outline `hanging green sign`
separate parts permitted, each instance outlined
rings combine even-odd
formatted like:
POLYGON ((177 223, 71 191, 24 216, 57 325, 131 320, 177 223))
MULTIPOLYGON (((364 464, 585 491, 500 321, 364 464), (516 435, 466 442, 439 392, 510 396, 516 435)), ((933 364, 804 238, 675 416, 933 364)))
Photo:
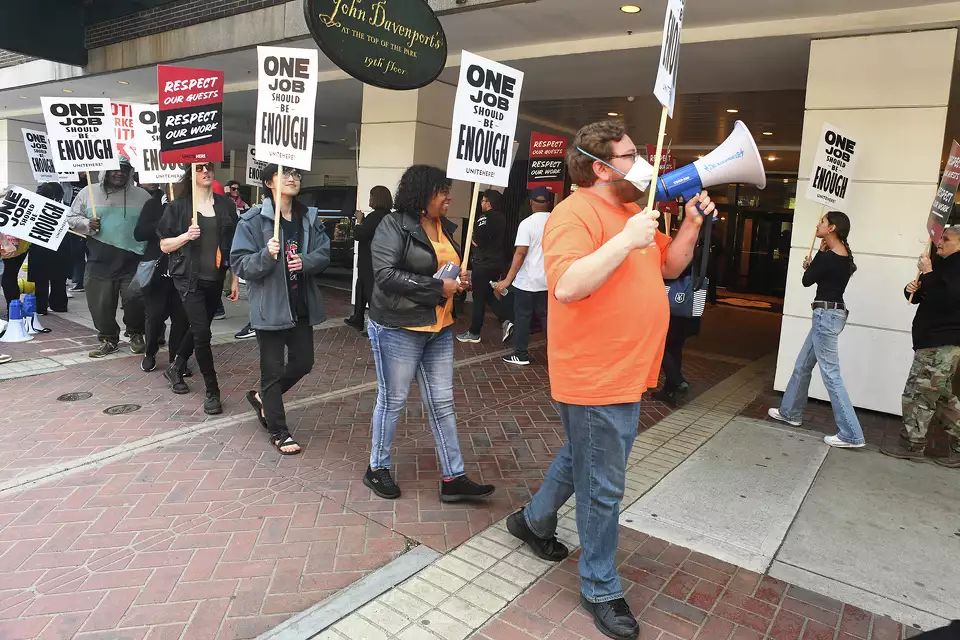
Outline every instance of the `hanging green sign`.
POLYGON ((388 89, 405 90, 420 88, 434 81, 446 65, 447 47, 445 35, 441 24, 425 0, 304 0, 305 17, 310 32, 324 54, 341 69, 365 83, 388 89))

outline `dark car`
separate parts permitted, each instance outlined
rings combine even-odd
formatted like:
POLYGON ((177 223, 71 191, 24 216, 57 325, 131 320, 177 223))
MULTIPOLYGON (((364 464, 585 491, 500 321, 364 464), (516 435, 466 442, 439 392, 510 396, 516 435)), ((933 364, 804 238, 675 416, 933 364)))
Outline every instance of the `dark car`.
POLYGON ((357 188, 349 186, 319 186, 302 188, 298 198, 304 205, 317 208, 331 242, 331 264, 352 270, 354 254, 353 226, 357 200, 357 188))

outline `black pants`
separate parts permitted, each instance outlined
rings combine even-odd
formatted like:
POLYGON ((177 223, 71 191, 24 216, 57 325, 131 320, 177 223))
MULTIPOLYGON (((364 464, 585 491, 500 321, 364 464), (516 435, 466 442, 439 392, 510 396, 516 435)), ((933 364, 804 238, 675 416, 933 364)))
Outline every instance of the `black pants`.
POLYGON ((134 272, 109 280, 87 275, 85 284, 88 307, 101 341, 108 341, 116 345, 120 338, 120 328, 116 320, 116 315, 118 302, 122 297, 123 305, 123 314, 122 319, 128 335, 143 334, 145 329, 145 320, 142 293, 138 287, 130 287, 134 272))
POLYGON ((21 292, 19 287, 18 278, 20 269, 26 257, 26 251, 24 254, 3 260, 4 270, 0 284, 2 284, 3 295, 6 301, 8 313, 10 302, 19 300, 21 292))
POLYGON ((151 284, 143 290, 143 298, 145 310, 145 340, 146 344, 145 355, 155 357, 159 350, 159 339, 163 332, 166 320, 169 318, 171 322, 170 333, 168 343, 169 359, 172 364, 177 354, 177 350, 182 344, 189 330, 189 324, 178 292, 171 278, 157 276, 151 284))
POLYGON ((669 392, 675 391, 678 387, 686 381, 682 372, 683 347, 687 337, 687 330, 684 323, 671 319, 666 339, 662 368, 665 376, 664 391, 669 392))
POLYGON ((84 288, 84 280, 86 260, 86 239, 72 234, 67 234, 63 242, 69 244, 69 251, 71 263, 70 273, 70 277, 74 284, 84 288))
POLYGON ((269 431, 277 435, 287 433, 288 429, 283 401, 283 395, 312 370, 314 362, 313 328, 308 322, 302 321, 292 328, 278 331, 269 331, 257 330, 257 339, 259 344, 261 377, 260 396, 269 431))
POLYGON ((212 335, 211 326, 222 292, 222 282, 216 281, 198 280, 194 290, 181 295, 182 305, 189 325, 189 329, 177 350, 176 362, 183 369, 192 352, 195 355, 198 367, 202 373, 207 393, 219 393, 219 387, 213 360, 211 344, 212 335))
POLYGON ((471 275, 472 282, 473 302, 472 318, 470 332, 474 334, 479 334, 482 328, 486 309, 488 303, 501 322, 512 319, 512 310, 509 305, 496 298, 490 285, 490 280, 499 280, 501 271, 488 270, 481 268, 475 268, 471 275))
POLYGON ((367 286, 362 278, 358 278, 356 284, 356 290, 354 310, 351 320, 358 323, 363 323, 366 307, 370 299, 372 292, 372 287, 367 286))
POLYGON ((532 320, 535 316, 542 326, 546 326, 547 303, 547 291, 531 292, 511 287, 508 297, 513 296, 515 322, 513 339, 515 355, 523 359, 528 359, 528 352, 529 338, 531 331, 532 320))
POLYGON ((57 312, 67 312, 66 278, 69 262, 68 256, 63 253, 34 245, 29 250, 29 261, 28 278, 35 284, 36 292, 37 311, 42 314, 46 314, 50 308, 57 312))

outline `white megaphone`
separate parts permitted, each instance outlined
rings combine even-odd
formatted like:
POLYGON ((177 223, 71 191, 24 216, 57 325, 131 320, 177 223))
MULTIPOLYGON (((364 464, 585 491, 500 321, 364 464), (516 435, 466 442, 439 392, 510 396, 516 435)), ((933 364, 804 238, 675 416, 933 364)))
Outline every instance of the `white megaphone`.
MULTIPOLYGON (((656 201, 669 201, 681 196, 687 201, 704 188, 720 184, 739 183, 751 184, 762 190, 766 185, 766 178, 762 160, 754 140, 745 124, 738 119, 730 136, 711 153, 689 165, 680 168, 659 177, 656 184, 656 201)), ((642 191, 648 190, 653 174, 653 167, 640 157, 625 178, 642 191)))
POLYGON ((21 303, 18 299, 10 302, 9 307, 9 320, 5 330, 0 338, 0 342, 6 342, 15 343, 33 340, 33 337, 29 333, 29 327, 28 322, 23 319, 21 303))

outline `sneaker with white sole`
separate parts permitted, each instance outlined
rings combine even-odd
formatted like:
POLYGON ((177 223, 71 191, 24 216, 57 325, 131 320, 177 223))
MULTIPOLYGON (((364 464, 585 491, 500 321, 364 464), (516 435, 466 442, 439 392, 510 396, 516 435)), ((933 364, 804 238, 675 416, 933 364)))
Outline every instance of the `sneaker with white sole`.
POLYGON ((529 358, 521 357, 515 354, 502 358, 503 361, 510 364, 525 366, 530 364, 529 358))
POLYGON ((775 408, 769 408, 768 411, 768 416, 773 419, 790 425, 794 427, 799 427, 803 424, 801 421, 791 420, 784 416, 780 413, 779 409, 775 408))
POLYGON ((501 323, 502 331, 502 343, 505 343, 512 337, 514 329, 514 324, 511 320, 506 320, 501 323))
POLYGON ((865 446, 865 443, 854 444, 842 440, 836 434, 831 436, 825 436, 823 440, 828 446, 839 448, 861 448, 865 446))
POLYGON ((469 331, 466 331, 456 336, 456 338, 459 342, 466 343, 480 343, 481 339, 480 334, 474 334, 469 331))

